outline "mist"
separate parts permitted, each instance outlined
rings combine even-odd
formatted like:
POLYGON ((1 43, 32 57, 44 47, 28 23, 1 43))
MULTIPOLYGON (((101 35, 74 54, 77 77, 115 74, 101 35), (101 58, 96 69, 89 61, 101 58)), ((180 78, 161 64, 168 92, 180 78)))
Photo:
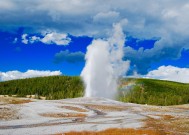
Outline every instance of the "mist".
POLYGON ((113 28, 112 33, 110 37, 106 39, 97 39, 93 40, 91 44, 87 47, 87 52, 85 56, 85 58, 86 62, 82 72, 81 73, 81 77, 83 78, 85 85, 85 97, 103 97, 113 99, 115 98, 117 91, 118 80, 121 76, 125 75, 129 68, 130 62, 128 61, 124 61, 122 60, 124 53, 123 51, 126 35, 123 33, 121 23, 113 24, 113 28))

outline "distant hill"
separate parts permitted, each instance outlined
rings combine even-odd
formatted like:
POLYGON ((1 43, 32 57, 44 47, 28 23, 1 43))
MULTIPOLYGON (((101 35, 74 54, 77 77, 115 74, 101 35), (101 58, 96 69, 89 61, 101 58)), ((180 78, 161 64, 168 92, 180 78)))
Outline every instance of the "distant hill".
POLYGON ((119 93, 118 100, 125 102, 129 102, 141 104, 160 105, 172 105, 185 104, 189 103, 189 84, 180 83, 176 82, 160 80, 150 79, 135 79, 132 78, 128 79, 122 79, 119 86, 119 93))
MULTIPOLYGON (((118 90, 117 100, 125 102, 129 102, 142 104, 161 105, 170 105, 185 104, 189 103, 189 84, 178 83, 176 82, 158 80, 150 79, 136 79, 130 78, 128 79, 121 79, 118 90)), ((84 86, 82 81, 80 77, 76 76, 73 77, 69 76, 52 76, 50 77, 43 77, 24 79, 7 81, 5 82, 0 82, 0 95, 16 95, 21 97, 25 97, 27 95, 35 95, 36 98, 40 98, 42 96, 47 98, 45 99, 60 99, 69 98, 82 97, 84 94, 84 86)))
POLYGON ((0 95, 16 95, 21 97, 25 97, 27 95, 35 95, 36 98, 39 98, 41 96, 47 97, 45 98, 48 99, 55 99, 72 98, 79 97, 83 96, 84 86, 80 77, 76 76, 73 77, 69 76, 51 76, 49 77, 41 77, 24 79, 7 81, 5 82, 0 82, 0 95))

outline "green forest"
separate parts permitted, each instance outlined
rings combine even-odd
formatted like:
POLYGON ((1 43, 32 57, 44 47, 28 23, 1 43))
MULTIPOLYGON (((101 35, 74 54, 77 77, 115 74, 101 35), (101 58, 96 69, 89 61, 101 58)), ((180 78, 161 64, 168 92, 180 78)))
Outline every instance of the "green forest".
POLYGON ((27 95, 36 95, 36 98, 39 98, 41 96, 43 96, 50 100, 53 99, 57 99, 72 98, 79 97, 83 96, 84 86, 80 77, 76 76, 70 77, 72 76, 53 76, 49 77, 45 77, 31 78, 26 79, 14 80, 3 82, 0 83, 0 95, 16 95, 19 97, 24 97, 27 95))
MULTIPOLYGON (((131 78, 129 79, 120 79, 118 90, 117 100, 124 102, 128 102, 141 104, 158 105, 170 105, 185 104, 189 103, 189 84, 179 83, 175 82, 158 80, 150 79, 135 79, 131 78)), ((40 98, 40 96, 46 97, 47 100, 61 99, 70 98, 82 97, 84 94, 84 87, 82 79, 78 76, 52 76, 50 77, 42 77, 25 79, 15 80, 0 82, 0 95, 8 95, 10 96, 15 95, 19 97, 26 97, 26 95, 35 95, 35 98, 40 98)))

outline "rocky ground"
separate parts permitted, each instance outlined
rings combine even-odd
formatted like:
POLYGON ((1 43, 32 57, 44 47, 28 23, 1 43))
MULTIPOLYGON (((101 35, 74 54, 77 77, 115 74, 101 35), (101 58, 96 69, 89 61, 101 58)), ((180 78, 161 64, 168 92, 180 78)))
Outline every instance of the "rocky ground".
POLYGON ((129 103, 124 103, 112 100, 101 98, 81 98, 58 100, 44 100, 28 99, 4 97, 0 97, 0 134, 13 135, 29 134, 33 135, 42 134, 58 134, 84 134, 107 134, 115 132, 115 134, 134 134, 145 134, 162 135, 166 134, 173 135, 185 135, 189 134, 189 105, 167 106, 159 106, 141 105, 129 103))

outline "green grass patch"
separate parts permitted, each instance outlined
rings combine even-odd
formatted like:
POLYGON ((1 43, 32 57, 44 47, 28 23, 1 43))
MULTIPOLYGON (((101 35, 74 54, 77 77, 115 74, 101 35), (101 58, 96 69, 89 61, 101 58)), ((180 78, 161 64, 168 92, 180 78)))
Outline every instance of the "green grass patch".
POLYGON ((167 105, 172 105, 185 104, 189 103, 189 84, 179 83, 175 82, 158 80, 150 79, 132 79, 126 80, 128 79, 122 79, 121 82, 121 84, 119 92, 119 100, 125 102, 129 102, 141 104, 160 105, 166 106, 167 105), (130 89, 124 89, 124 84, 128 84, 131 82, 135 82, 130 89))

